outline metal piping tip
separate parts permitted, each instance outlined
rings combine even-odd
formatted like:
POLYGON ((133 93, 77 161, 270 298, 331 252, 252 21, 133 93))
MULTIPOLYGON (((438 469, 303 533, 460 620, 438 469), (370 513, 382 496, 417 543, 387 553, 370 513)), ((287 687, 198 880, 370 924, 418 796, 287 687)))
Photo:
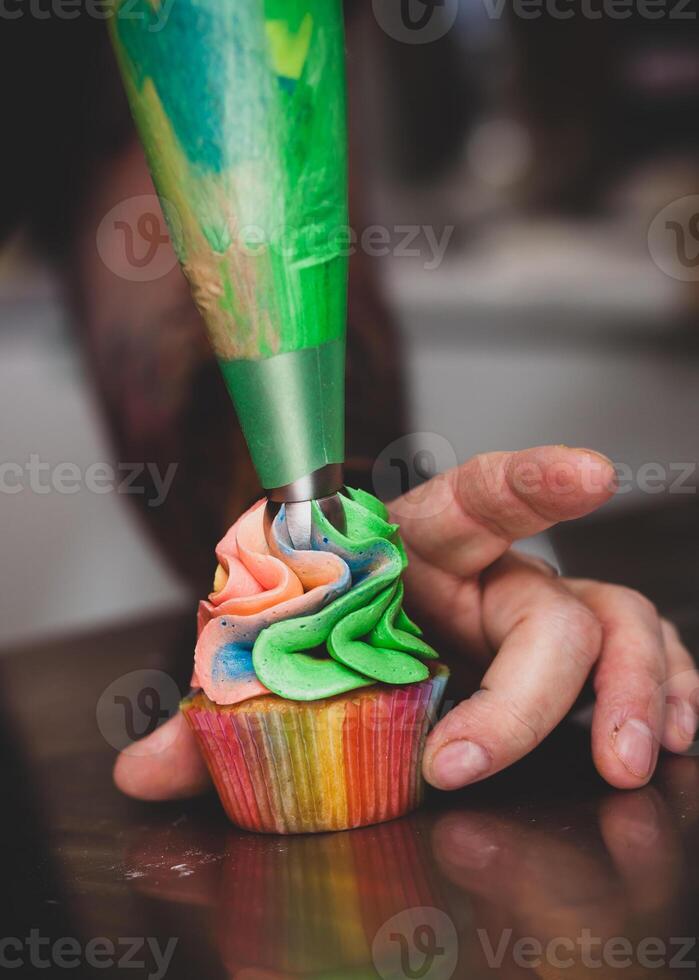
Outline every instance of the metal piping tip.
POLYGON ((273 488, 266 488, 266 493, 270 501, 281 503, 302 502, 327 497, 334 494, 341 489, 344 483, 343 469, 341 464, 330 463, 286 485, 273 488))
POLYGON ((298 550, 311 550, 312 513, 311 502, 316 500, 326 517, 342 534, 346 531, 344 512, 338 493, 344 481, 342 464, 327 464, 327 465, 285 486, 267 489, 268 499, 265 515, 265 533, 268 541, 272 524, 283 502, 285 506, 286 522, 292 545, 298 550))
POLYGON ((311 501, 302 502, 293 502, 285 504, 286 523, 289 536, 294 547, 298 550, 311 550, 312 512, 311 501))
MULTIPOLYGON (((292 545, 297 550, 311 550, 312 514, 312 500, 285 502, 286 525, 292 545)), ((340 531, 345 534, 346 525, 343 507, 339 497, 337 493, 317 499, 320 508, 330 523, 340 531)), ((274 501, 268 501, 265 512, 265 534, 268 541, 271 531, 272 524, 282 505, 274 501)))

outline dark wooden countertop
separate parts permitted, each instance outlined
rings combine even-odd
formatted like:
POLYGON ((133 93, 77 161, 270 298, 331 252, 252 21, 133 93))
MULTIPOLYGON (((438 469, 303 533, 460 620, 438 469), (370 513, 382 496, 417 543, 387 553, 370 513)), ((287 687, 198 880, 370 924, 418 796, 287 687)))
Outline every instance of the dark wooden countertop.
MULTIPOLYGON (((529 759, 488 782, 454 795, 433 794, 422 812, 392 823, 347 833, 292 838, 260 837, 232 830, 213 798, 162 805, 140 804, 121 797, 111 786, 110 771, 115 752, 100 730, 97 718, 101 694, 117 679, 143 668, 184 677, 192 641, 192 616, 174 616, 32 647, 0 658, 3 766, 2 823, 7 851, 3 892, 9 908, 0 933, 0 966, 22 966, 14 976, 166 977, 191 980, 311 977, 327 980, 412 976, 435 980, 490 977, 690 977, 698 946, 681 947, 680 937, 698 937, 699 763, 695 757, 663 758, 653 784, 639 792, 620 793, 604 785, 590 766, 587 731, 572 724, 562 726, 529 759), (168 960, 159 973, 154 946, 168 960), (57 941, 71 939, 61 954, 57 941)), ((675 616, 696 650, 699 637, 699 504, 693 497, 682 504, 560 529, 556 543, 570 572, 610 577, 645 589, 665 611, 675 616)))

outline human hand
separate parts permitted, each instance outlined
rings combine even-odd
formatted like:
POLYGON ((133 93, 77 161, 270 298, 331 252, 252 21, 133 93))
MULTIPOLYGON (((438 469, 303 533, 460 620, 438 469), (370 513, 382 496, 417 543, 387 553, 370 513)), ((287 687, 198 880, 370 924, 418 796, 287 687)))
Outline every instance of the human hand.
MULTIPOLYGON (((547 564, 511 550, 512 542, 596 510, 614 494, 615 478, 612 462, 592 451, 544 446, 516 453, 494 453, 477 457, 394 501, 389 510, 400 527, 410 560, 406 575, 407 607, 433 636, 467 658, 482 677, 479 690, 443 717, 428 738, 423 768, 426 779, 440 789, 454 789, 502 770, 531 751, 568 712, 591 675, 596 695, 592 729, 592 753, 598 770, 609 783, 623 789, 646 784, 655 767, 660 743, 674 752, 685 751, 693 741, 696 721, 691 700, 699 684, 693 661, 671 623, 661 619, 651 602, 631 589, 592 581, 560 578, 547 564)), ((116 762, 115 781, 124 792, 145 800, 189 796, 208 787, 209 778, 185 719, 179 714, 151 735, 150 751, 126 749, 116 762)))
POLYGON ((661 618, 650 601, 629 588, 592 581, 561 578, 545 563, 511 550, 512 542, 595 510, 614 494, 615 476, 611 461, 593 452, 558 446, 480 456, 408 493, 391 505, 392 519, 399 523, 410 561, 406 574, 406 592, 410 613, 468 658, 483 672, 479 690, 439 721, 428 740, 423 767, 426 780, 441 789, 454 789, 493 774, 526 755, 564 718, 591 676, 596 696, 592 727, 592 753, 597 770, 611 785, 629 789, 646 784, 655 767, 660 743, 671 751, 684 752, 693 741, 696 722, 691 700, 698 681, 693 661, 673 625, 661 618))

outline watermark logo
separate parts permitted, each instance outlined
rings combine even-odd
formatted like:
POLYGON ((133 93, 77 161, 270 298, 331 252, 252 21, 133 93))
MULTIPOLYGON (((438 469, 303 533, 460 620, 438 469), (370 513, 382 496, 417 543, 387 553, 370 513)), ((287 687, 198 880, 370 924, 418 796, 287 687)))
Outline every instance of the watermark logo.
POLYGON ((173 678, 163 671, 152 669, 141 669, 123 675, 111 683, 100 696, 96 711, 97 726, 108 744, 119 751, 130 746, 132 754, 150 755, 161 751, 170 745, 167 739, 159 738, 155 744, 143 740, 178 712, 181 697, 179 689, 173 678))
POLYGON ((152 34, 162 30, 168 19, 174 0, 163 0, 145 5, 138 0, 60 0, 0 0, 0 20, 16 20, 26 17, 37 20, 44 21, 51 19, 65 21, 71 21, 83 16, 96 20, 105 21, 113 17, 125 20, 147 22, 145 29, 152 34))
POLYGON ((328 229, 313 224, 300 229, 285 224, 268 230, 260 225, 246 225, 234 232, 227 228, 229 246, 249 257, 256 258, 268 251, 285 260, 301 260, 313 255, 331 253, 339 257, 350 257, 360 252, 371 258, 400 258, 421 259, 424 271, 434 271, 441 266, 455 230, 455 225, 445 225, 439 228, 432 225, 410 224, 397 224, 393 226, 374 224, 359 229, 345 224, 328 229))
POLYGON ((662 272, 674 279, 686 282, 699 282, 699 193, 677 199, 666 206, 655 216, 648 229, 648 248, 652 259, 662 272))
POLYGON ((26 937, 0 937, 0 970, 12 970, 31 967, 33 976, 35 970, 46 970, 50 972, 54 969, 75 970, 85 966, 100 970, 117 968, 140 970, 139 975, 147 980, 162 980, 167 975, 178 941, 175 937, 169 938, 163 945, 157 937, 130 937, 119 938, 115 941, 107 937, 95 937, 83 944, 78 938, 65 936, 54 940, 50 937, 42 935, 38 929, 33 928, 26 937))
POLYGON ((603 20, 627 20, 631 18, 655 21, 660 19, 677 20, 696 20, 696 13, 689 8, 691 0, 510 0, 483 0, 483 4, 488 17, 493 20, 500 20, 506 14, 522 20, 534 20, 544 17, 550 20, 566 21, 575 18, 592 21, 603 20))
POLYGON ((696 969, 696 937, 672 937, 667 940, 654 936, 645 937, 634 943, 628 937, 618 936, 606 938, 594 935, 589 928, 583 928, 577 936, 555 936, 544 943, 535 936, 524 936, 514 940, 513 929, 507 928, 495 939, 486 929, 478 928, 476 933, 488 966, 495 971, 502 971, 503 963, 511 961, 518 969, 540 973, 542 969, 551 968, 557 971, 583 967, 589 970, 604 968, 626 970, 637 966, 645 970, 664 968, 671 970, 684 969, 696 969))
POLYGON ((442 435, 431 432, 418 432, 403 436, 387 445, 376 458, 372 472, 373 491, 383 500, 391 501, 391 511, 396 520, 434 518, 445 511, 458 495, 463 501, 468 498, 475 482, 495 500, 514 492, 520 499, 541 494, 568 495, 580 489, 593 494, 609 492, 617 496, 642 493, 648 495, 697 495, 697 463, 693 461, 644 461, 634 466, 623 461, 608 461, 614 470, 614 478, 610 480, 609 471, 598 465, 593 452, 589 451, 576 460, 569 458, 540 462, 524 450, 521 454, 483 453, 471 458, 459 473, 452 472, 460 466, 453 445, 442 435))
MULTIPOLYGON (((440 269, 455 232, 455 225, 397 224, 391 226, 375 224, 360 228, 344 225, 326 227, 313 224, 300 228, 285 223, 269 228, 254 223, 240 226, 220 228, 221 248, 227 252, 255 259, 270 252, 285 261, 303 261, 314 255, 331 253, 339 257, 348 258, 360 252, 371 258, 386 258, 420 260, 424 270, 429 272, 440 269)), ((98 226, 96 241, 98 253, 106 267, 120 278, 140 282, 157 280, 168 274, 177 265, 177 252, 182 252, 182 220, 173 205, 155 195, 141 195, 121 201, 106 214, 98 226)))
MULTIPOLYGON (((691 7, 691 0, 481 0, 483 11, 488 20, 498 21, 507 16, 522 20, 536 20, 542 18, 557 21, 566 21, 576 18, 589 21, 641 19, 650 21, 665 20, 696 20, 696 13, 691 7)), ((372 0, 374 17, 383 31, 396 41, 409 44, 425 44, 441 39, 454 25, 458 16, 460 0, 372 0)))
POLYGON ((25 461, 7 460, 0 462, 0 494, 13 495, 29 492, 39 495, 57 494, 72 495, 87 492, 99 495, 114 493, 140 496, 145 499, 149 508, 157 508, 164 504, 172 487, 178 467, 178 463, 170 463, 164 470, 155 462, 141 463, 96 461, 84 467, 72 461, 50 462, 31 452, 25 461))
POLYGON ((167 227, 177 239, 181 236, 181 221, 175 207, 167 201, 152 194, 132 197, 119 202, 104 217, 98 227, 96 241, 98 253, 104 264, 111 272, 123 279, 137 282, 154 281, 164 277, 177 265, 177 259, 167 227))
POLYGON ((403 43, 414 44, 424 44, 433 42, 444 36, 454 24, 458 13, 459 0, 372 0, 372 6, 375 19, 384 32, 393 39, 403 43))
POLYGON ((458 939, 454 923, 446 913, 436 907, 413 907, 396 914, 380 927, 372 944, 372 959, 378 974, 384 980, 450 980, 456 969, 458 957, 458 939))
POLYGON ((441 475, 457 466, 457 458, 453 446, 446 438, 434 432, 419 432, 396 439, 379 454, 374 464, 372 477, 375 494, 383 500, 393 500, 393 513, 399 520, 413 518, 432 518, 443 512, 453 500, 453 490, 448 477, 441 475))

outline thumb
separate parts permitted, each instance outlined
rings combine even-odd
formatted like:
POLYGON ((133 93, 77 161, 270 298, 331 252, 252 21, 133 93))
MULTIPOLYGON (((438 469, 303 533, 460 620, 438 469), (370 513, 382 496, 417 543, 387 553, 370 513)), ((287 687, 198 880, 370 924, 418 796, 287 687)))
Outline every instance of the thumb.
POLYGON ((151 801, 183 798, 200 794, 210 786, 210 777, 200 753, 194 736, 182 714, 178 712, 150 735, 134 743, 120 753, 115 764, 113 776, 117 788, 127 795, 138 799, 151 801))

